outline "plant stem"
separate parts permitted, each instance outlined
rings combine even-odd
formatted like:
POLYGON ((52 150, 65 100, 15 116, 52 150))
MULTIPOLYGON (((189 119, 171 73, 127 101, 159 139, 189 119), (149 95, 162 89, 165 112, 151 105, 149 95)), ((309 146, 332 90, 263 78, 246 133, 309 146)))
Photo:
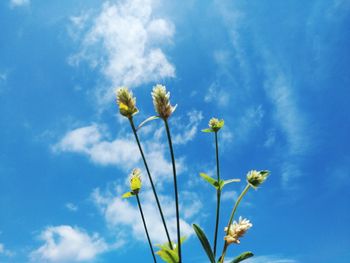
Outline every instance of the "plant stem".
MULTIPOLYGON (((246 186, 238 198, 231 213, 231 214, 227 228, 226 235, 228 234, 230 226, 232 223, 234 217, 235 211, 236 213, 237 208, 245 194, 247 193, 251 186, 249 185, 251 184, 247 184, 246 186)), ((223 250, 222 255, 220 259, 220 263, 223 263, 226 252, 228 246, 226 240, 225 243, 223 250)))
POLYGON ((150 181, 151 187, 156 200, 157 205, 160 213, 163 225, 165 230, 169 245, 170 249, 173 249, 173 245, 171 241, 169 233, 165 220, 157 193, 155 189, 155 188, 146 159, 143 152, 137 133, 132 117, 129 120, 135 137, 138 147, 144 163, 144 165, 146 169, 148 177, 150 181))
MULTIPOLYGON (((216 222, 214 236, 214 248, 213 246, 214 254, 214 259, 216 256, 217 240, 218 228, 219 224, 220 208, 220 202, 221 192, 221 188, 218 188, 217 191, 217 198, 216 217, 216 222)), ((215 136, 216 152, 216 157, 217 175, 217 182, 220 183, 220 175, 219 162, 218 143, 218 137, 217 132, 215 132, 215 136)))
POLYGON ((157 262, 156 259, 155 255, 151 242, 148 232, 146 224, 144 217, 144 216, 141 205, 138 194, 136 194, 136 197, 138 205, 142 219, 146 234, 149 244, 153 258, 155 263, 157 262))
POLYGON ((175 199, 176 211, 177 231, 178 253, 179 251, 179 263, 183 262, 182 261, 181 252, 181 244, 180 227, 180 223, 179 218, 180 220, 179 211, 179 206, 178 195, 177 182, 176 169, 174 153, 172 145, 172 143, 170 131, 168 123, 166 119, 164 119, 165 126, 168 139, 171 157, 173 170, 174 184, 175 199))

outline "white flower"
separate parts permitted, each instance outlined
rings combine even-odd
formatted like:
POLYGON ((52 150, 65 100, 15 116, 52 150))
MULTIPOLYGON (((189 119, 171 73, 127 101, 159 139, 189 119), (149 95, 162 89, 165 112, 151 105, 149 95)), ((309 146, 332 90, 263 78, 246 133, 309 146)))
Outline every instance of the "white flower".
POLYGON ((227 234, 224 238, 225 241, 229 244, 234 243, 239 244, 240 242, 239 238, 241 238, 248 230, 248 229, 252 227, 252 225, 249 220, 245 219, 242 219, 242 217, 240 217, 238 222, 234 221, 233 224, 230 225, 229 230, 226 226, 225 229, 224 229, 227 234))
POLYGON ((153 87, 152 95, 153 101, 154 106, 156 111, 162 119, 166 120, 174 111, 176 107, 177 106, 173 107, 170 103, 170 99, 169 101, 170 96, 170 92, 166 92, 166 87, 159 84, 157 84, 157 85, 153 87))

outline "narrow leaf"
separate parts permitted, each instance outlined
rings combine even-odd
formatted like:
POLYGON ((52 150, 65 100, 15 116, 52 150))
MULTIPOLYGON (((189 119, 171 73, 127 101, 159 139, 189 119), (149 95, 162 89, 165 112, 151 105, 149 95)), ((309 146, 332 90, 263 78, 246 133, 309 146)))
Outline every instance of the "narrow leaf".
POLYGON ((219 188, 219 184, 215 179, 204 173, 200 173, 200 176, 206 181, 212 185, 217 189, 219 188))
POLYGON ((235 182, 239 182, 242 180, 238 179, 227 179, 229 180, 224 180, 224 185, 225 185, 235 182))
POLYGON ((126 192, 128 193, 124 193, 122 196, 122 198, 128 198, 133 196, 135 195, 131 192, 126 192))
POLYGON ((210 133, 215 131, 210 128, 205 128, 207 129, 202 129, 201 131, 206 133, 210 133))
POLYGON ((199 239, 211 263, 215 263, 215 258, 210 246, 209 242, 205 234, 201 228, 195 224, 193 224, 193 227, 197 236, 199 239))
POLYGON ((141 123, 136 129, 137 130, 138 130, 148 122, 150 122, 151 121, 159 118, 159 116, 152 116, 148 118, 141 123))
POLYGON ((255 255, 252 252, 248 251, 246 252, 244 252, 237 257, 232 261, 229 263, 238 263, 255 255))

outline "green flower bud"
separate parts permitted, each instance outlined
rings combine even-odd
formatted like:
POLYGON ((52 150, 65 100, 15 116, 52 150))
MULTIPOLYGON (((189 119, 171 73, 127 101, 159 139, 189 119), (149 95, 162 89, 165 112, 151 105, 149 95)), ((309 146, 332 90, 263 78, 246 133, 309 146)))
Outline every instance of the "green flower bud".
POLYGON ((117 102, 117 103, 119 107, 120 114, 124 116, 124 117, 131 118, 134 114, 138 113, 138 109, 136 107, 136 98, 134 97, 133 96, 132 92, 128 90, 129 89, 125 87, 121 87, 116 90, 117 102))
POLYGON ((255 189, 259 187, 267 178, 270 172, 265 170, 260 171, 252 170, 253 171, 249 171, 247 175, 247 182, 255 189))
POLYGON ((166 87, 159 84, 157 84, 157 85, 153 87, 152 95, 153 101, 154 106, 156 111, 162 119, 166 120, 174 111, 176 107, 177 106, 173 107, 170 103, 169 99, 170 97, 170 92, 166 92, 166 87))

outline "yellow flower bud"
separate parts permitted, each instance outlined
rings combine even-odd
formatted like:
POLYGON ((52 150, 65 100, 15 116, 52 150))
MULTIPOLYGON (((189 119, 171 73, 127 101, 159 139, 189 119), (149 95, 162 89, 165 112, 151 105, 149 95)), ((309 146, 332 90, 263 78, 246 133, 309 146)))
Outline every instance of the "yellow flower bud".
POLYGON ((138 113, 138 109, 136 107, 136 98, 134 97, 133 96, 132 92, 128 90, 129 89, 125 87, 121 87, 116 90, 117 102, 118 106, 119 104, 119 110, 122 115, 128 118, 131 118, 134 114, 138 113))
POLYGON ((130 188, 133 193, 137 194, 141 188, 142 187, 141 174, 141 170, 137 168, 135 170, 134 168, 130 176, 130 188))

